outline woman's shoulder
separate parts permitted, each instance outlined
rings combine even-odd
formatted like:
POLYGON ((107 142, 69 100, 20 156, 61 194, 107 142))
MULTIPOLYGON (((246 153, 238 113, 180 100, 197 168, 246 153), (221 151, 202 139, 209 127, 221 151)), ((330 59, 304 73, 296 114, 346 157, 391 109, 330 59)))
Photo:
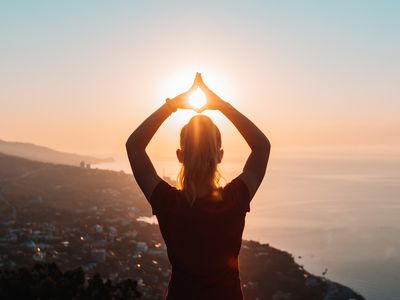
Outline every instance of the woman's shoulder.
POLYGON ((156 214, 171 208, 176 204, 178 198, 180 197, 181 191, 163 179, 161 179, 154 189, 151 196, 150 201, 153 210, 153 214, 157 215, 156 214))
POLYGON ((238 194, 243 194, 243 192, 249 194, 249 190, 246 184, 240 176, 238 176, 232 180, 223 187, 222 190, 225 193, 240 192, 242 192, 238 194))
POLYGON ((245 182, 238 176, 228 183, 222 190, 222 196, 224 200, 232 203, 236 207, 247 212, 251 210, 249 204, 251 199, 249 190, 245 182))

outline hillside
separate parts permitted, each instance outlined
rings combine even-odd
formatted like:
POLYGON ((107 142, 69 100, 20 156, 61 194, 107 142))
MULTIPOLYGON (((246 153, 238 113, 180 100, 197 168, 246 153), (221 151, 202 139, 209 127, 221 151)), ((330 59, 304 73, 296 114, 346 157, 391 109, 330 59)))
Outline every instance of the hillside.
MULTIPOLYGON (((97 272, 115 282, 131 279, 137 282, 137 288, 143 299, 161 299, 168 282, 171 271, 167 256, 166 247, 157 226, 138 220, 139 217, 152 215, 150 208, 131 175, 119 172, 73 167, 32 161, 0 154, 0 269, 15 268, 26 266, 32 267, 35 263, 56 263, 62 271, 79 267, 90 276, 97 272)), ((350 289, 323 277, 315 276, 296 263, 292 255, 268 245, 252 241, 243 241, 239 261, 245 299, 339 299, 364 299, 350 289)))
POLYGON ((59 164, 72 165, 77 166, 83 161, 88 164, 93 164, 105 162, 112 162, 114 158, 98 158, 91 156, 68 153, 57 151, 50 148, 29 143, 16 142, 12 142, 0 140, 0 153, 6 154, 29 159, 37 161, 54 163, 59 164))

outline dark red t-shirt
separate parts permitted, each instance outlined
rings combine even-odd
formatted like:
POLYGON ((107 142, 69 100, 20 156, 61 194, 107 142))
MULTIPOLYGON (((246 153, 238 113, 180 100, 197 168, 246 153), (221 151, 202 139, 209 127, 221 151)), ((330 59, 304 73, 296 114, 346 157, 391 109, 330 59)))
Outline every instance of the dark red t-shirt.
POLYGON ((154 213, 157 217, 162 235, 167 246, 169 259, 172 266, 172 272, 168 288, 166 299, 243 299, 238 268, 238 256, 241 245, 246 212, 250 211, 249 203, 250 199, 248 188, 239 176, 219 191, 221 197, 216 197, 215 193, 197 199, 192 207, 184 196, 182 191, 178 190, 162 180, 153 191, 150 202, 154 213))

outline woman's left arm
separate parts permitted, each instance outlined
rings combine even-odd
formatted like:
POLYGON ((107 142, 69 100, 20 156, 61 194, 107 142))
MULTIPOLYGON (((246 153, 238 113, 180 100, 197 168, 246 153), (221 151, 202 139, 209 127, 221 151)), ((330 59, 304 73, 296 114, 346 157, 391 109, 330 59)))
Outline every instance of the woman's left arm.
POLYGON ((179 108, 191 108, 188 104, 187 99, 189 95, 197 86, 197 80, 198 76, 196 75, 195 81, 190 89, 172 99, 167 99, 166 103, 163 105, 152 114, 131 134, 126 143, 127 153, 134 176, 138 184, 149 202, 154 189, 161 180, 156 171, 150 159, 145 150, 154 135, 165 120, 174 112, 179 108))

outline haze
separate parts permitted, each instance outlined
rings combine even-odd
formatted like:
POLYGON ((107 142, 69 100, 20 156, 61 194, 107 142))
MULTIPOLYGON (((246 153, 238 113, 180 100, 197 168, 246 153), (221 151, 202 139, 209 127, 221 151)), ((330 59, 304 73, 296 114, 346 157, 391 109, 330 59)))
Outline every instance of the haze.
MULTIPOLYGON (((169 97, 188 89, 196 71, 202 72, 205 81, 227 100, 252 119, 268 135, 274 147, 361 147, 399 148, 400 117, 400 38, 400 3, 395 1, 218 1, 198 1, 191 3, 184 1, 69 1, 65 2, 43 1, 3 1, 0 5, 0 98, 1 104, 0 139, 31 142, 66 151, 96 154, 123 153, 126 139, 132 130, 169 97)), ((173 156, 179 130, 187 118, 179 113, 167 121, 151 146, 156 157, 173 156)), ((223 131, 225 146, 241 154, 246 147, 227 120, 217 116, 215 120, 223 131)))

